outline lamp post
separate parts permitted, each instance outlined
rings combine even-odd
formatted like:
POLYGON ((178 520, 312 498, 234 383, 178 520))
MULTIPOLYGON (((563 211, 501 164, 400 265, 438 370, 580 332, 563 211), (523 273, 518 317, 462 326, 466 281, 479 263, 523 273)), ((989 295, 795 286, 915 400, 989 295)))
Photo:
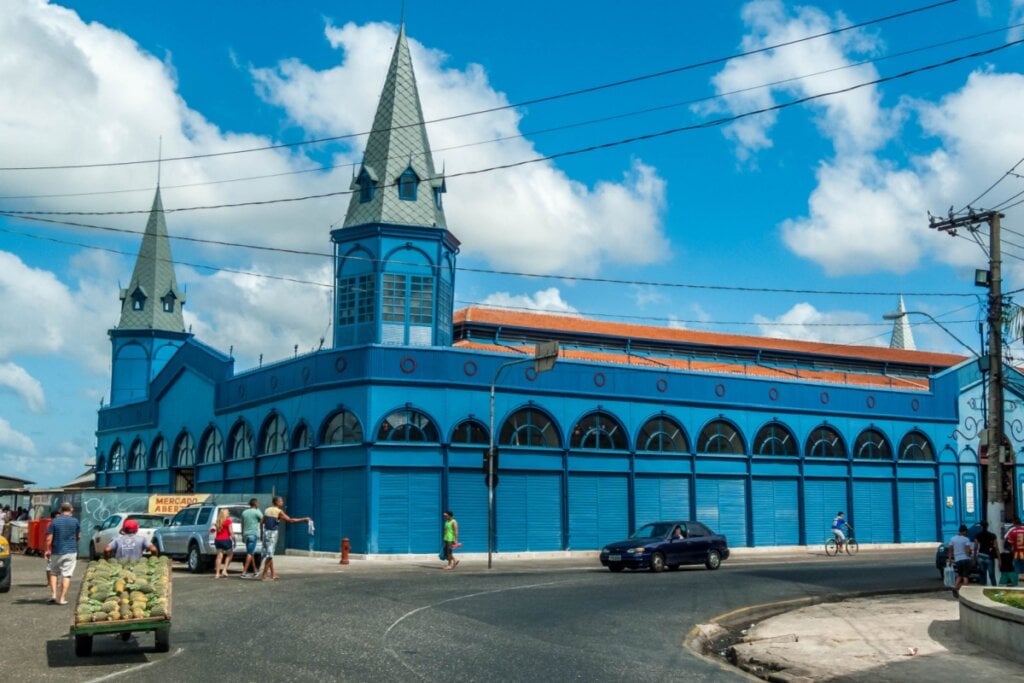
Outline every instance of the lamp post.
POLYGON ((495 392, 498 379, 505 368, 522 363, 533 362, 535 370, 538 374, 550 370, 557 359, 559 351, 559 343, 554 341, 536 343, 534 356, 521 358, 503 363, 497 369, 490 387, 489 406, 489 446, 486 455, 486 481, 488 492, 488 569, 492 569, 492 555, 494 551, 495 519, 494 510, 495 464, 495 392))

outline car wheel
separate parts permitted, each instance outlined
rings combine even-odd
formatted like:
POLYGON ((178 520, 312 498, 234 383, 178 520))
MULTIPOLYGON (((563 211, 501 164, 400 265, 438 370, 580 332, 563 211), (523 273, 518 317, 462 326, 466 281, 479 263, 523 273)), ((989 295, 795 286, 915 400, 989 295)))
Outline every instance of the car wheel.
POLYGON ((659 552, 657 552, 652 555, 650 563, 650 570, 653 572, 660 572, 664 570, 666 565, 664 555, 659 552))
POLYGON ((155 648, 156 652, 167 653, 170 648, 170 628, 164 628, 155 630, 155 648))
POLYGON ((717 570, 721 564, 721 557, 719 551, 712 549, 708 553, 705 563, 706 568, 710 570, 717 570))
POLYGON ((624 569, 624 565, 615 563, 617 564, 609 564, 608 569, 612 572, 620 572, 624 569))
POLYGON ((9 566, 7 572, 5 576, 0 582, 0 593, 5 593, 9 591, 11 587, 11 569, 9 566))
POLYGON ((193 573, 199 573, 203 571, 204 567, 203 559, 199 548, 197 544, 193 542, 189 546, 186 562, 188 570, 193 573))

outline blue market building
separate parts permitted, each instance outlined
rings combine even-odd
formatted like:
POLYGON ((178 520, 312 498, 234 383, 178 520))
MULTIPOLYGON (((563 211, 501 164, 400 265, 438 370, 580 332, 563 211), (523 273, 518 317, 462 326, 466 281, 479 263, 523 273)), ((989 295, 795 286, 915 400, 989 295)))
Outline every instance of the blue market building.
MULTIPOLYGON (((974 358, 914 350, 825 344, 601 322, 582 318, 480 308, 452 310, 459 241, 447 228, 442 200, 448 186, 433 165, 404 28, 398 38, 344 224, 330 233, 335 255, 333 347, 237 373, 232 358, 186 333, 161 198, 158 188, 129 285, 121 291, 121 321, 112 331, 111 401, 98 412, 96 486, 136 492, 277 492, 287 496, 290 513, 316 519, 318 550, 335 551, 344 536, 358 554, 436 553, 443 509, 455 511, 466 551, 487 549, 487 493, 480 463, 490 436, 489 392, 499 368, 510 360, 528 358, 538 341, 558 340, 562 350, 553 370, 540 374, 528 363, 511 366, 499 378, 495 408, 495 440, 500 450, 499 483, 495 491, 497 552, 593 550, 654 518, 696 518, 728 536, 731 546, 819 545, 838 509, 846 511, 861 543, 933 542, 982 517, 985 462, 977 444, 984 411, 984 379, 974 358)), ((1018 460, 1024 448, 1024 405, 1010 382, 1007 397, 1007 437, 1018 460)), ((1022 491, 1024 470, 1008 467, 1013 489, 1022 491)), ((289 547, 307 548, 305 529, 288 538, 289 547)), ((901 320, 893 339, 910 334, 901 320)))

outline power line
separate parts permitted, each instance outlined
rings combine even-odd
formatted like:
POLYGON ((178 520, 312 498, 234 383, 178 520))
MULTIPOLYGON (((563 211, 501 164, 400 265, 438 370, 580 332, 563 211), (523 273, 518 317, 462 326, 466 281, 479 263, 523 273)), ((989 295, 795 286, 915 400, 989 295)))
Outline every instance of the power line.
MULTIPOLYGON (((779 111, 827 97, 847 93, 866 87, 893 81, 954 64, 963 61, 995 53, 1024 43, 1024 38, 991 48, 962 55, 902 72, 830 91, 814 94, 766 107, 703 122, 630 137, 519 161, 449 174, 447 179, 478 175, 530 165, 541 162, 599 151, 691 131, 717 127, 750 117, 770 112, 779 111)), ((354 189, 292 197, 165 209, 165 213, 257 206, 304 201, 354 194, 354 189)), ((149 213, 149 209, 112 211, 21 211, 0 209, 1 215, 50 215, 71 216, 126 215, 149 213)), ((396 182, 381 184, 383 188, 398 186, 396 182)))
MULTIPOLYGON (((163 158, 162 163, 177 161, 225 156, 323 143, 364 136, 376 132, 400 130, 404 128, 450 121, 478 115, 553 101, 614 88, 722 63, 739 58, 754 55, 836 34, 917 14, 958 2, 958 0, 942 0, 927 5, 815 34, 742 52, 619 80, 499 106, 437 118, 432 120, 356 133, 228 151, 163 158)), ((54 170, 122 166, 157 163, 156 158, 118 162, 12 167, 0 167, 0 171, 54 170)))
MULTIPOLYGON (((847 290, 823 290, 792 288, 749 287, 734 285, 720 285, 634 280, 558 274, 544 274, 457 266, 456 271, 490 275, 497 275, 538 279, 549 279, 589 283, 722 291, 733 291, 749 293, 776 293, 810 295, 847 296, 877 296, 892 297, 902 295, 906 296, 947 298, 962 297, 973 297, 974 294, 958 292, 859 291, 847 290)), ((242 248, 281 254, 334 258, 334 253, 266 246, 201 238, 169 235, 169 239, 219 246, 242 248)), ((145 231, 26 216, 7 216, 11 218, 29 221, 141 236, 145 231)), ((352 260, 379 263, 381 259, 348 256, 352 260)), ((33 234, 0 228, 0 231, 35 238, 33 234)))
MULTIPOLYGON (((497 137, 432 149, 432 154, 536 136, 683 107, 786 84, 819 76, 890 60, 1023 27, 1024 22, 950 39, 840 66, 705 96, 543 128, 526 131, 518 134, 497 137)), ((284 172, 161 186, 163 190, 189 188, 276 178, 344 168, 357 168, 362 161, 339 164, 330 164, 284 172)), ((62 198, 145 192, 153 192, 151 187, 69 193, 54 193, 23 195, 0 195, 0 200, 18 200, 62 198)), ((426 156, 427 152, 419 152, 416 156, 426 156)))
POLYGON ((1023 157, 999 178, 973 200, 969 202, 959 209, 956 213, 961 214, 972 205, 976 204, 981 199, 985 196, 1001 183, 1006 178, 1011 175, 1015 175, 1014 171, 1022 164, 1024 164, 1024 157, 1023 157))

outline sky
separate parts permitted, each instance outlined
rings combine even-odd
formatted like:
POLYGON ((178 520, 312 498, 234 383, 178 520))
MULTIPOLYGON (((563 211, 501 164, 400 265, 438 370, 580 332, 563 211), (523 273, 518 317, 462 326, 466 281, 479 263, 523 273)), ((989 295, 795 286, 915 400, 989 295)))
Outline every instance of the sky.
MULTIPOLYGON (((627 11, 609 0, 500 3, 405 1, 404 16, 426 120, 463 116, 427 125, 436 165, 447 173, 447 226, 461 241, 455 306, 494 305, 645 324, 827 342, 888 345, 896 299, 943 322, 944 330, 915 313, 912 330, 919 350, 966 352, 957 339, 979 350, 984 291, 973 285, 974 269, 986 267, 987 228, 952 236, 929 228, 929 216, 967 207, 1004 210, 1004 290, 1024 288, 1024 187, 1024 44, 1024 0, 960 0, 850 30, 834 30, 931 5, 934 0, 787 3, 780 0, 643 3, 627 11)), ((353 167, 358 165, 402 16, 402 2, 57 2, 0 0, 0 363, 0 473, 56 486, 77 476, 94 457, 96 412, 110 390, 110 338, 120 312, 119 286, 129 279, 158 178, 171 236, 311 252, 302 255, 176 239, 172 244, 179 286, 186 291, 185 323, 199 340, 235 355, 237 371, 313 349, 330 333, 330 231, 345 215, 353 167), (193 207, 329 194, 326 198, 214 209, 193 207), (92 215, 9 214, 15 212, 100 212, 92 215)))

